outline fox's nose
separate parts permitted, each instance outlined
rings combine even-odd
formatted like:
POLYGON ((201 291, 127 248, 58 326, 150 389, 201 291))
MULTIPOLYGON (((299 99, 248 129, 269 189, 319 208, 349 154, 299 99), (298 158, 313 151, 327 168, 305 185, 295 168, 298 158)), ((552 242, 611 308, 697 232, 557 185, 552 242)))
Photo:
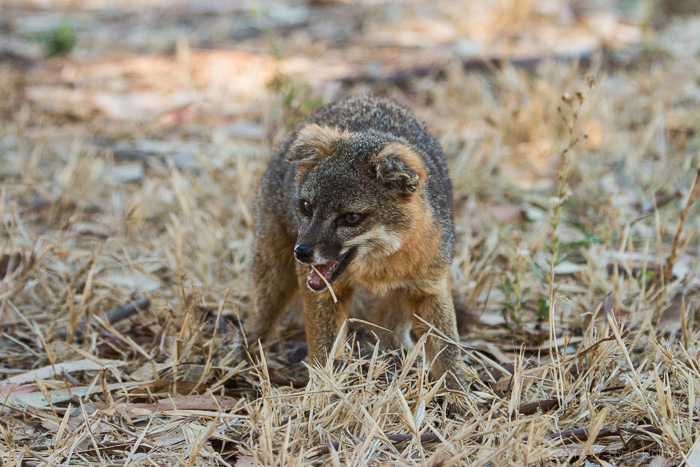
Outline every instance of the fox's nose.
POLYGON ((312 247, 307 245, 301 244, 296 246, 294 250, 295 258, 299 261, 305 263, 310 263, 312 260, 314 252, 312 247))

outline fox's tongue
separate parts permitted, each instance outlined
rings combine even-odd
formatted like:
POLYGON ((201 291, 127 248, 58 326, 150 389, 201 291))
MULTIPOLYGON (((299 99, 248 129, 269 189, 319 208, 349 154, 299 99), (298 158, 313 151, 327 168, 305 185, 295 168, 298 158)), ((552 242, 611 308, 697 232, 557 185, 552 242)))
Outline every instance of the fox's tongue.
POLYGON ((334 267, 338 261, 338 259, 334 259, 326 263, 315 265, 315 271, 314 268, 310 268, 310 274, 308 279, 310 284, 315 288, 325 287, 325 284, 322 279, 316 271, 316 270, 324 276, 326 280, 330 282, 332 274, 334 267))

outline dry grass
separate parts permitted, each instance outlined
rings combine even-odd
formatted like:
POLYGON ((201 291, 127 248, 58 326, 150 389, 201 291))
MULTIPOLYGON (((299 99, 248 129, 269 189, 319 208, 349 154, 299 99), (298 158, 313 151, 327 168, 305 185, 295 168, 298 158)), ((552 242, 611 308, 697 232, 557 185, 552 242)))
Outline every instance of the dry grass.
POLYGON ((206 60, 193 52, 194 57, 132 68, 109 76, 113 83, 195 96, 182 105, 161 109, 157 118, 113 118, 55 94, 35 94, 62 69, 61 81, 79 80, 90 91, 104 71, 85 64, 48 64, 28 72, 1 65, 0 187, 0 457, 3 465, 380 465, 571 465, 676 465, 682 463, 700 437, 700 340, 698 234, 700 223, 693 187, 699 160, 697 62, 665 57, 662 64, 642 60, 631 69, 596 72, 596 85, 590 88, 586 71, 567 63, 544 63, 532 71, 507 67, 488 76, 449 69, 444 79, 417 78, 408 88, 376 88, 409 104, 428 122, 445 146, 456 191, 457 250, 453 268, 456 292, 475 316, 461 339, 475 382, 468 394, 447 395, 441 381, 430 381, 420 345, 413 351, 380 352, 369 330, 350 338, 339 367, 309 368, 301 360, 303 341, 292 329, 265 351, 267 360, 251 367, 241 356, 245 343, 239 331, 247 306, 254 187, 268 157, 292 120, 314 103, 299 82, 282 80, 274 91, 251 79, 252 91, 226 89, 219 80, 190 74, 189 61, 206 60), (104 318, 107 310, 147 297, 128 319, 104 318), (456 397, 464 407, 463 415, 446 413, 447 402, 456 397), (584 95, 568 104, 561 95, 584 95))

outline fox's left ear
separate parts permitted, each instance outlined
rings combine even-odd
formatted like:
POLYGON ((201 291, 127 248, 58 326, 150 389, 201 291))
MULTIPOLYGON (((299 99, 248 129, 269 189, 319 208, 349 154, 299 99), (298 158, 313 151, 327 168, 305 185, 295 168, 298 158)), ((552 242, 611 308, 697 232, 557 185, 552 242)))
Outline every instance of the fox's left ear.
POLYGON ((311 162, 319 160, 332 154, 341 139, 347 137, 347 133, 340 130, 336 127, 321 126, 315 123, 309 123, 299 130, 294 141, 288 150, 285 158, 289 162, 311 162))
POLYGON ((388 186, 406 194, 414 193, 419 187, 426 175, 424 165, 421 156, 408 146, 404 144, 396 142, 392 142, 383 147, 376 155, 370 158, 370 164, 378 179, 388 186))

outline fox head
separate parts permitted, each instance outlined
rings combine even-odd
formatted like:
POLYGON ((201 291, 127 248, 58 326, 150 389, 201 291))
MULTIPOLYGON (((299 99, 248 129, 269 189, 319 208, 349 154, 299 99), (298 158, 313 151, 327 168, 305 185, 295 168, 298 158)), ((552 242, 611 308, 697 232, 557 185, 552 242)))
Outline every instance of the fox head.
POLYGON ((353 133, 311 123, 301 128, 286 154, 286 160, 297 165, 294 192, 295 211, 299 229, 294 254, 297 261, 311 265, 307 284, 313 290, 323 290, 326 286, 320 274, 330 283, 354 261, 360 262, 369 255, 373 257, 389 256, 401 248, 403 236, 411 227, 410 206, 420 195, 426 172, 421 156, 408 144, 382 133, 367 132, 353 133))

